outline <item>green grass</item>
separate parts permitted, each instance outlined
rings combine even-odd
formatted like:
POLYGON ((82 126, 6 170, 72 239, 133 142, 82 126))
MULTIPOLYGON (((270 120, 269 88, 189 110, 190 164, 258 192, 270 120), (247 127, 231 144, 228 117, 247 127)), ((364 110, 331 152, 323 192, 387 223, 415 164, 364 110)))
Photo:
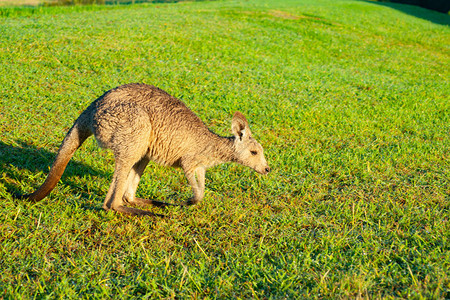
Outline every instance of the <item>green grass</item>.
MULTIPOLYGON (((53 298, 253 298, 262 299, 325 298, 450 298, 449 208, 450 204, 450 39, 449 16, 410 6, 415 15, 365 1, 249 0, 113 6, 0 9, 0 219, 0 299, 53 298), (232 112, 239 110, 248 117, 254 134, 266 149, 266 157, 274 170, 265 178, 240 165, 226 164, 207 171, 207 193, 202 204, 190 208, 151 209, 168 217, 162 218, 134 218, 103 211, 101 206, 115 167, 111 152, 99 149, 91 138, 75 155, 55 190, 41 203, 31 204, 13 199, 9 191, 31 192, 43 182, 59 145, 74 120, 89 103, 111 87, 131 82, 153 84, 184 100, 215 133, 229 135, 232 112)), ((191 193, 181 171, 150 164, 137 193, 144 197, 183 202, 191 193)))

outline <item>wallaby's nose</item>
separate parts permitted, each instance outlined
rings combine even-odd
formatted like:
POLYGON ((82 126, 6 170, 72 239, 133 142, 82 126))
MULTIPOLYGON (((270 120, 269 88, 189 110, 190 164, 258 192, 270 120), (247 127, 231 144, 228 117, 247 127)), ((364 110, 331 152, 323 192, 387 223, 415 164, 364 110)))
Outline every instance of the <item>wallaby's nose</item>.
POLYGON ((265 170, 266 174, 270 172, 271 170, 271 168, 270 167, 266 167, 265 170))

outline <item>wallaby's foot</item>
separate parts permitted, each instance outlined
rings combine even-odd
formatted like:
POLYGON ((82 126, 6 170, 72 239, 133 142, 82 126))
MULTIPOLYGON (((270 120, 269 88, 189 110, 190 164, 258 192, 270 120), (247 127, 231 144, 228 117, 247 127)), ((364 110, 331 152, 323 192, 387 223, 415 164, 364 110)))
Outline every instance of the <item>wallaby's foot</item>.
POLYGON ((135 201, 132 203, 141 206, 154 205, 152 206, 160 207, 175 206, 177 205, 165 202, 148 199, 139 198, 135 198, 135 201))
POLYGON ((123 206, 119 206, 111 209, 122 214, 123 214, 135 216, 148 216, 165 217, 164 215, 152 213, 152 212, 135 208, 123 206))
POLYGON ((128 201, 125 199, 123 200, 129 204, 138 206, 142 207, 152 205, 157 207, 161 207, 176 206, 176 204, 172 204, 170 203, 164 202, 148 199, 139 198, 135 197, 133 202, 128 201))

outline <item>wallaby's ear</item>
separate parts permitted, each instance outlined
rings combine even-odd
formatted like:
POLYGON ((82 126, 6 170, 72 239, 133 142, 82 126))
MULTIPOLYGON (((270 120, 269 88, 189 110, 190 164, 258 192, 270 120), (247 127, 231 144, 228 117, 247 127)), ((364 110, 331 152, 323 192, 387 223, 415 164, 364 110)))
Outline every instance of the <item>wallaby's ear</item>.
POLYGON ((237 111, 234 115, 232 121, 232 131, 236 138, 238 138, 241 140, 246 137, 250 137, 251 136, 251 132, 247 121, 244 115, 241 113, 237 111))

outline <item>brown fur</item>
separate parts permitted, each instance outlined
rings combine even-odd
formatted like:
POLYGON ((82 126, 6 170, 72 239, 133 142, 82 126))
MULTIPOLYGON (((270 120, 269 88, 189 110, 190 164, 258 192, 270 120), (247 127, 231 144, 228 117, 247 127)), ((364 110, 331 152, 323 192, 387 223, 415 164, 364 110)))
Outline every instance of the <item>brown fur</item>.
POLYGON ((100 146, 112 150, 115 157, 115 169, 112 181, 103 205, 104 210, 112 210, 131 215, 148 215, 153 214, 147 211, 125 206, 125 204, 147 205, 145 204, 164 205, 164 203, 134 197, 141 176, 148 162, 152 160, 162 165, 182 168, 195 195, 186 203, 194 204, 200 201, 204 195, 206 169, 218 164, 231 161, 245 165, 262 174, 267 174, 270 169, 264 157, 261 145, 252 137, 246 118, 239 112, 235 113, 232 120, 233 137, 221 137, 210 131, 198 117, 182 102, 159 88, 143 84, 128 84, 110 90, 93 102, 78 118, 64 139, 48 176, 40 188, 33 193, 22 197, 36 202, 47 196, 56 185, 73 154, 92 133, 100 146))

